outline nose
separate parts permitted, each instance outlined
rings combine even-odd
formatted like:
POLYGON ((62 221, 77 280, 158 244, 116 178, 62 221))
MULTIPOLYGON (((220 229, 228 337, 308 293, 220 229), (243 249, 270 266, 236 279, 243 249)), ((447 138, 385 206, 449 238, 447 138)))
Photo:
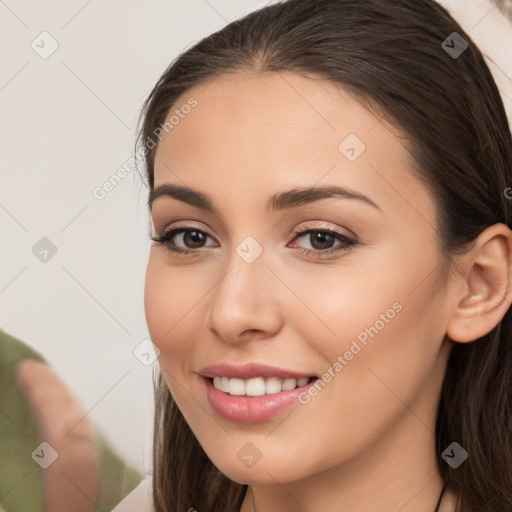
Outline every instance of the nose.
POLYGON ((209 297, 210 301, 206 322, 206 327, 220 339, 227 343, 236 344, 252 339, 264 339, 274 336, 281 329, 283 322, 283 308, 280 300, 283 296, 285 291, 282 284, 268 267, 263 254, 251 263, 246 262, 235 251, 227 271, 214 287, 209 297))

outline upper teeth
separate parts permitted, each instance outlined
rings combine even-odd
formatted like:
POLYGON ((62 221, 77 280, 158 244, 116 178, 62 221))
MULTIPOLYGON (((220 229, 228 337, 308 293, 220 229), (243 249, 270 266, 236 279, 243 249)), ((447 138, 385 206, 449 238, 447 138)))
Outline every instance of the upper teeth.
POLYGON ((302 386, 308 383, 308 377, 298 379, 290 378, 283 379, 275 377, 265 378, 261 377, 257 377, 245 380, 237 378, 219 377, 217 376, 213 378, 213 383, 216 388, 232 395, 237 395, 260 396, 266 394, 274 394, 286 390, 290 390, 294 389, 298 386, 302 386))

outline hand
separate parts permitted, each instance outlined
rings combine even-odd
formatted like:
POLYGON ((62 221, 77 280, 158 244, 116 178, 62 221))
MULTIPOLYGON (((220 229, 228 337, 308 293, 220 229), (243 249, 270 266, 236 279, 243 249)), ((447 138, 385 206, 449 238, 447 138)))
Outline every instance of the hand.
POLYGON ((99 488, 99 472, 100 468, 98 446, 95 440, 94 429, 84 410, 66 385, 50 367, 37 361, 24 360, 17 364, 17 377, 19 386, 33 411, 37 421, 40 441, 49 443, 58 453, 58 457, 48 468, 43 470, 45 512, 90 512, 94 510, 99 488))

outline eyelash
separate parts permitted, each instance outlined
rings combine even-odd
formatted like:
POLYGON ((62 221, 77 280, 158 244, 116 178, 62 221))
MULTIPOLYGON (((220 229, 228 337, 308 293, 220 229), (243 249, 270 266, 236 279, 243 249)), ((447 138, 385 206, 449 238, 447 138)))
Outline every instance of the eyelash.
MULTIPOLYGON (((344 243, 332 249, 321 250, 307 249, 302 248, 296 249, 301 253, 309 256, 318 257, 342 251, 347 251, 351 250, 357 245, 357 241, 342 234, 326 228, 312 228, 306 227, 306 228, 295 232, 293 240, 306 234, 317 233, 325 233, 344 243)), ((159 244, 167 245, 168 250, 183 256, 191 254, 198 255, 202 249, 183 249, 169 243, 175 235, 193 231, 210 236, 207 232, 200 230, 193 226, 183 225, 182 226, 171 228, 156 236, 151 236, 150 239, 159 244)))

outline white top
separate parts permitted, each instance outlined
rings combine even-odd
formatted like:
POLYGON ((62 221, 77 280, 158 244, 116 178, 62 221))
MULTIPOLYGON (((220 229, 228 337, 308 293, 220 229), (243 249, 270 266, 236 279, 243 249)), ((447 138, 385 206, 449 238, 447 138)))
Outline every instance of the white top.
POLYGON ((111 512, 155 512, 152 497, 152 479, 151 475, 147 475, 143 479, 133 491, 124 498, 111 512))

